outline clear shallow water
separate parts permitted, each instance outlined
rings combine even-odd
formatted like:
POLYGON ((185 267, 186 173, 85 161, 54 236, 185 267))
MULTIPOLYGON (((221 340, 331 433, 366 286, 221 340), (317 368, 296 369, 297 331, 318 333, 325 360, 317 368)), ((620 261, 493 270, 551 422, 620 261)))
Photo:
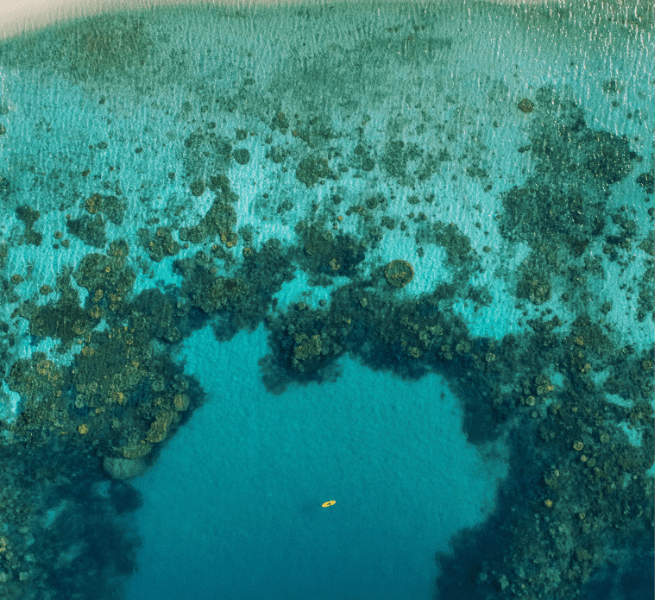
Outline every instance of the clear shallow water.
POLYGON ((4 507, 0 538, 0 598, 247 597, 437 598, 582 597, 640 599, 652 591, 653 227, 652 80, 653 16, 648 8, 588 7, 509 8, 467 3, 414 7, 338 6, 242 11, 190 8, 112 15, 55 28, 0 45, 0 160, 3 396, 1 405, 4 507))

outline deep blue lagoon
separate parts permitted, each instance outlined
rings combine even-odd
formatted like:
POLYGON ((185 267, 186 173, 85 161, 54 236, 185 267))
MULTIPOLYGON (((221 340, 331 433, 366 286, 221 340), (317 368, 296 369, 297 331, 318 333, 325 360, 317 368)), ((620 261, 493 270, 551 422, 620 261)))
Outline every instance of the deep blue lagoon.
POLYGON ((0 250, 2 391, 0 395, 1 511, 0 530, 0 598, 88 600, 258 599, 564 599, 646 600, 653 592, 653 407, 655 222, 653 148, 655 14, 637 2, 554 4, 514 7, 467 1, 426 4, 334 4, 248 8, 190 6, 110 13, 23 35, 0 43, 0 250))
POLYGON ((269 393, 261 382, 256 361, 267 349, 263 330, 253 334, 238 334, 231 342, 219 345, 208 331, 191 336, 187 351, 189 372, 196 374, 203 388, 217 392, 164 452, 170 456, 134 483, 145 499, 137 520, 145 544, 138 561, 139 571, 130 588, 130 597, 259 598, 271 593, 284 598, 367 598, 429 597, 436 577, 435 551, 448 551, 451 532, 477 524, 492 507, 496 480, 506 473, 500 455, 486 459, 467 443, 461 432, 462 415, 456 399, 435 374, 414 382, 405 382, 345 360, 338 380, 301 387, 278 396, 269 393), (337 502, 328 510, 320 505, 331 499, 337 502))

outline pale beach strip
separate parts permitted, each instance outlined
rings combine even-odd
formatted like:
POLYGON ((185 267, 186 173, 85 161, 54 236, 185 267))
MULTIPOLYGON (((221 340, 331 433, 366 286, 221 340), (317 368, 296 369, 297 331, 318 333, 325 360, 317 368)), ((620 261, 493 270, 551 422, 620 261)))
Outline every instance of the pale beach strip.
MULTIPOLYGON (((0 4, 0 40, 9 38, 54 24, 92 15, 129 9, 144 9, 160 6, 168 6, 188 4, 205 4, 220 7, 233 6, 243 9, 265 6, 290 5, 305 5, 328 4, 321 0, 191 0, 184 1, 175 0, 2 0, 0 4)), ((492 3, 531 6, 542 4, 557 6, 569 4, 569 0, 563 2, 550 0, 459 0, 464 3, 490 2, 492 3)), ((639 4, 638 0, 613 0, 617 5, 617 10, 635 10, 635 6, 639 4)), ((576 4, 587 4, 587 2, 576 0, 576 4)), ((329 4, 334 4, 335 0, 330 0, 329 4)), ((345 2, 349 0, 336 0, 338 2, 345 2)), ((381 0, 378 4, 383 4, 385 0, 381 0)), ((596 4, 595 0, 588 4, 596 4)))

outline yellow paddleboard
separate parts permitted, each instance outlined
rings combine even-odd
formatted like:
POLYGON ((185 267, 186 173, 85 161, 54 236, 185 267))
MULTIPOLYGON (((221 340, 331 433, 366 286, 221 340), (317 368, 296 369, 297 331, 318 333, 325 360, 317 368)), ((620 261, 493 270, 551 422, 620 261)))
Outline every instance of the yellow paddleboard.
POLYGON ((322 504, 322 507, 328 507, 333 505, 337 502, 334 500, 329 500, 331 501, 327 501, 322 504))

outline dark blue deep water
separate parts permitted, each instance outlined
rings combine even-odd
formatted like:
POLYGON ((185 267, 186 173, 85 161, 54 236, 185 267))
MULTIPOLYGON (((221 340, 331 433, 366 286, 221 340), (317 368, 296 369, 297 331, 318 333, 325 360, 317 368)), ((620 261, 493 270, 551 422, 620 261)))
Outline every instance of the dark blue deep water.
POLYGON ((0 43, 0 456, 0 600, 460 600, 647 600, 653 593, 654 227, 655 15, 652 6, 630 0, 511 7, 467 0, 429 4, 346 4, 258 8, 181 7, 112 13, 59 25, 0 43))

